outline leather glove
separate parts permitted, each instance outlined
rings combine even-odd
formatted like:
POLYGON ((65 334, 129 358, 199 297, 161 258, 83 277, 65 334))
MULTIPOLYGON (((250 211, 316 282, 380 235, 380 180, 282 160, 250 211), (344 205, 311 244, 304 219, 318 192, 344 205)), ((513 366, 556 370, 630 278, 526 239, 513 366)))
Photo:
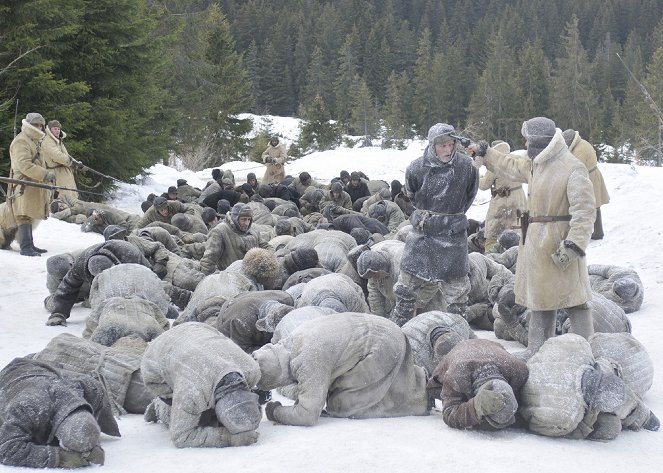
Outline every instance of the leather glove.
POLYGON ((54 182, 56 178, 55 174, 53 170, 48 170, 44 178, 44 181, 54 182))
POLYGON ((554 263, 561 271, 565 271, 574 260, 581 256, 585 256, 585 253, 576 244, 569 240, 565 240, 560 243, 559 247, 551 256, 554 263))
POLYGON ((59 458, 58 467, 70 469, 84 467, 89 465, 90 463, 85 457, 82 453, 70 451, 60 448, 59 452, 59 458))
POLYGON ((101 446, 97 445, 89 452, 83 455, 91 464, 103 465, 105 460, 105 453, 101 446))
POLYGON ((474 402, 473 402, 476 414, 481 419, 500 410, 505 405, 505 401, 503 395, 492 390, 493 386, 492 381, 488 381, 481 386, 474 398, 474 402))
POLYGON ((230 446, 247 446, 253 444, 257 442, 259 436, 258 432, 254 431, 249 431, 236 434, 229 434, 229 442, 230 446))
POLYGON ((275 161, 273 157, 269 156, 264 159, 265 163, 274 163, 275 161))
POLYGON ((271 401, 273 402, 268 402, 265 407, 266 417, 267 415, 268 420, 275 421, 274 412, 276 408, 282 406, 282 404, 278 401, 271 401))

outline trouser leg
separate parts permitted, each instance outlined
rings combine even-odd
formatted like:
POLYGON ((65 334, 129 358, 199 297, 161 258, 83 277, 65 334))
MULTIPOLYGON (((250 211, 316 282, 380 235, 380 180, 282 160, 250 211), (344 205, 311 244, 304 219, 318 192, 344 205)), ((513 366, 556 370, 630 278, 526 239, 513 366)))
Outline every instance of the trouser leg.
POLYGON ((587 339, 594 334, 593 319, 591 310, 586 303, 581 305, 566 309, 569 314, 570 326, 570 332, 574 333, 581 336, 586 339, 587 339))
POLYGON ((594 229, 590 239, 594 240, 599 240, 603 238, 604 234, 602 224, 602 219, 600 207, 596 209, 596 216, 594 224, 594 229))
MULTIPOLYGON (((32 242, 32 233, 31 224, 26 222, 27 223, 19 223, 18 228, 18 239, 20 250, 20 254, 26 256, 41 256, 41 253, 34 250, 32 242)), ((17 224, 19 220, 17 217, 17 224)))
POLYGON ((525 361, 538 352, 547 339, 551 338, 555 334, 556 314, 556 310, 548 310, 542 311, 532 310, 530 315, 527 350, 520 352, 514 354, 525 361))

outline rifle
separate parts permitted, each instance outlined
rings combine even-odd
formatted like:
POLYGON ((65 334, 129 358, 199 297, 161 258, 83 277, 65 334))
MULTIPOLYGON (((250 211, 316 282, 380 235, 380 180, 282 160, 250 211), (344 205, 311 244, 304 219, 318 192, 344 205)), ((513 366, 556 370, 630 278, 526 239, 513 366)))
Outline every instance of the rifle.
POLYGON ((123 181, 95 170, 75 159, 70 157, 72 161, 75 165, 77 169, 83 172, 90 172, 94 174, 103 178, 115 181, 119 183, 123 183, 123 181))
POLYGON ((77 189, 73 189, 54 185, 36 182, 10 178, 0 177, 0 181, 8 184, 21 185, 35 187, 39 188, 46 189, 53 191, 57 190, 70 191, 86 194, 94 195, 103 197, 107 196, 104 194, 77 189))
POLYGON ((13 127, 13 136, 16 137, 17 125, 17 117, 18 109, 19 99, 16 100, 15 111, 13 127))

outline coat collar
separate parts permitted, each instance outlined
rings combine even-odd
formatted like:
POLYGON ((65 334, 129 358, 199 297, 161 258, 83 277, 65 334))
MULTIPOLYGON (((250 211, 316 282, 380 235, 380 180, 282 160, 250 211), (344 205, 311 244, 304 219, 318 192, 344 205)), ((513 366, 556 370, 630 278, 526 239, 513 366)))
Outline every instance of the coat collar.
POLYGON ((35 141, 40 141, 46 136, 45 133, 40 130, 29 123, 23 118, 22 123, 21 131, 29 138, 35 141))
POLYGON ((553 137, 551 141, 533 160, 535 164, 541 164, 559 155, 562 150, 567 147, 565 141, 562 135, 562 131, 558 128, 557 128, 553 137))
POLYGON ((67 136, 65 132, 61 130, 60 137, 56 138, 51 131, 50 128, 46 127, 45 130, 45 135, 54 140, 57 142, 63 142, 61 141, 67 137, 65 136, 67 136))
POLYGON ((424 151, 424 166, 431 167, 439 167, 452 166, 455 162, 458 154, 458 150, 455 150, 450 160, 445 163, 438 159, 434 152, 434 147, 431 147, 429 144, 424 151))

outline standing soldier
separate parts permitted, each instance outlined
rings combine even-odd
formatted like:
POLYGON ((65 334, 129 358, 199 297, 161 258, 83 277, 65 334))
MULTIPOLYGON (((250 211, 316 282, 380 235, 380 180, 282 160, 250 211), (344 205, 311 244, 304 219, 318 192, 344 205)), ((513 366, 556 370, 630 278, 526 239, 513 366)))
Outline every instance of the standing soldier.
POLYGON ((261 183, 264 184, 279 183, 285 179, 285 175, 284 164, 287 158, 287 155, 285 145, 280 143, 278 137, 275 136, 270 139, 269 145, 262 155, 263 162, 266 164, 266 169, 265 174, 261 183))
MULTIPOLYGON (((68 153, 63 141, 67 137, 66 133, 62 131, 60 122, 56 120, 52 120, 48 122, 45 132, 46 135, 42 143, 41 149, 47 169, 51 169, 55 172, 56 178, 55 183, 59 186, 71 189, 77 189, 72 167, 74 164, 71 157, 68 153)), ((66 196, 74 199, 78 199, 78 193, 74 191, 58 191, 59 197, 66 196)))
POLYGON ((590 239, 597 240, 602 239, 604 235, 603 231, 600 207, 605 204, 609 203, 609 195, 602 175, 597 164, 597 155, 592 145, 581 137, 577 131, 570 129, 566 129, 563 134, 566 143, 573 155, 584 164, 588 171, 590 180, 592 184, 594 192, 596 208, 596 218, 594 224, 594 228, 590 239))
MULTIPOLYGON (((54 181, 56 176, 53 170, 48 170, 45 166, 43 158, 40 154, 41 143, 45 136, 44 131, 45 121, 42 115, 38 113, 28 113, 22 121, 21 132, 15 137, 10 146, 11 169, 10 174, 12 178, 35 182, 54 181)), ((39 256, 47 251, 34 246, 32 230, 34 222, 47 218, 48 214, 48 206, 50 198, 48 190, 24 185, 9 185, 8 197, 18 229, 18 239, 20 247, 20 254, 27 256, 39 256)))

